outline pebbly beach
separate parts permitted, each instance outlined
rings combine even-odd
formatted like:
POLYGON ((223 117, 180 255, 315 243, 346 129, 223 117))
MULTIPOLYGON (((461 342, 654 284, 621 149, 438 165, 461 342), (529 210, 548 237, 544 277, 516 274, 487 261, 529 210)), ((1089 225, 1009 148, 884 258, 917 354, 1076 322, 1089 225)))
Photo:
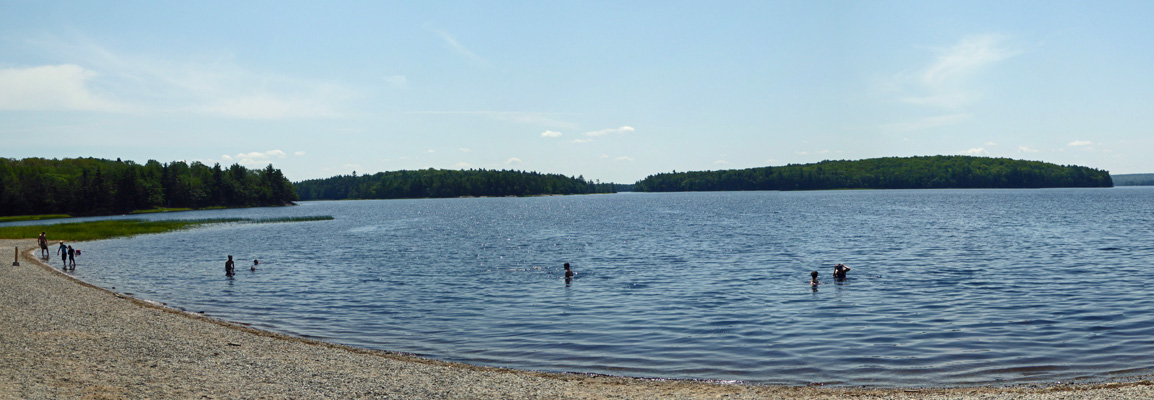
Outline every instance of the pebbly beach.
POLYGON ((1121 399, 1154 398, 1154 382, 1148 380, 1095 384, 946 388, 895 388, 891 389, 800 387, 717 382, 643 379, 571 373, 553 373, 486 367, 440 361, 411 355, 350 347, 258 330, 240 324, 171 308, 86 284, 39 260, 36 240, 0 240, 4 263, 0 265, 0 398, 27 399, 68 398, 101 399, 171 398, 344 398, 453 399, 528 398, 571 399, 687 399, 710 398, 743 399, 1121 399), (17 247, 19 267, 8 261, 17 247))

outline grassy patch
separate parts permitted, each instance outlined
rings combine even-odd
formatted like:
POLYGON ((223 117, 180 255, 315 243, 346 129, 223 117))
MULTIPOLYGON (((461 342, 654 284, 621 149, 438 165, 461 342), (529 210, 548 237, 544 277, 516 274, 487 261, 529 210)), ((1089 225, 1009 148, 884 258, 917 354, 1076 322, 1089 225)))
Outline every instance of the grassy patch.
POLYGON ((71 215, 63 214, 49 214, 47 215, 36 215, 14 216, 10 216, 0 217, 0 222, 5 222, 28 221, 39 220, 52 219, 69 218, 71 215))
POLYGON ((174 220, 150 221, 137 219, 97 221, 48 225, 42 225, 7 227, 0 227, 0 238, 13 239, 37 237, 40 232, 49 232, 49 236, 55 240, 62 238, 72 241, 94 240, 124 237, 146 234, 162 233, 185 229, 190 229, 202 225, 228 223, 275 223, 332 220, 332 216, 313 216, 311 217, 295 217, 256 219, 230 218, 187 220, 174 220))
POLYGON ((132 212, 131 214, 142 214, 159 213, 168 212, 187 211, 194 210, 191 208, 155 208, 157 209, 141 210, 137 210, 132 212))

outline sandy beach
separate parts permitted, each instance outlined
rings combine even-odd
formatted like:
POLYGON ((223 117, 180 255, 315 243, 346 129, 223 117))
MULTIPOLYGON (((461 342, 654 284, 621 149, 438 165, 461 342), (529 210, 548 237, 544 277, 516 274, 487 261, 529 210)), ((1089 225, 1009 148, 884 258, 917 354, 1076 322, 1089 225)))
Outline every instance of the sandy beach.
POLYGON ((407 355, 348 347, 271 333, 127 297, 80 282, 59 271, 59 259, 52 257, 47 266, 38 258, 34 239, 0 241, 0 370, 0 397, 18 399, 76 398, 91 399, 184 398, 233 399, 325 398, 434 399, 561 399, 698 399, 829 399, 852 398, 887 399, 1125 399, 1154 398, 1154 381, 1085 385, 1057 384, 1039 387, 928 389, 875 389, 796 387, 687 381, 668 381, 513 370, 444 362, 407 355), (15 247, 20 249, 19 266, 11 266, 15 247))

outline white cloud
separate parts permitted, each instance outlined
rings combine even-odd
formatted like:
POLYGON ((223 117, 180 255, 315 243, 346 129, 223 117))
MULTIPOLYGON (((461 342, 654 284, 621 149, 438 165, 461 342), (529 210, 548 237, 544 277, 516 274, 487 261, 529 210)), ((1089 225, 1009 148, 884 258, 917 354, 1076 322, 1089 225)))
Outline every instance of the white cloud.
POLYGON ((270 150, 263 152, 257 152, 241 153, 234 155, 222 155, 221 158, 222 161, 245 165, 265 165, 269 164, 271 159, 276 158, 284 158, 288 155, 280 150, 270 150))
POLYGON ((521 164, 522 162, 522 160, 518 158, 514 157, 507 160, 506 160, 505 164, 513 165, 514 164, 521 164))
POLYGON ((635 160, 634 159, 630 157, 626 156, 619 156, 614 159, 617 161, 626 161, 630 162, 635 160))
POLYGON ((1035 149, 1025 146, 1020 146, 1019 149, 1020 152, 1029 153, 1036 153, 1040 152, 1039 150, 1035 149))
POLYGON ((561 137, 563 133, 559 132, 550 130, 547 130, 541 134, 541 137, 546 138, 546 137, 551 138, 561 137))
POLYGON ((970 155, 988 155, 988 152, 983 148, 972 148, 962 152, 963 154, 970 155))
POLYGON ((586 139, 578 138, 580 139, 575 139, 570 142, 580 144, 593 142, 593 139, 586 139))
POLYGON ((597 131, 586 132, 585 135, 590 136, 601 136, 614 133, 632 132, 636 130, 630 126, 621 126, 623 127, 605 129, 597 131))
POLYGON ((989 147, 997 146, 999 145, 995 142, 987 142, 986 141, 985 146, 991 146, 989 147))
POLYGON ((459 162, 455 165, 457 168, 466 169, 464 168, 469 168, 472 166, 468 163, 464 162, 459 162))
POLYGON ((464 152, 471 152, 471 149, 467 148, 459 148, 459 151, 464 152))
POLYGON ((731 163, 725 160, 718 160, 714 162, 714 164, 721 165, 727 165, 731 163))
POLYGON ((1075 140, 1077 141, 1070 142, 1067 146, 1074 147, 1079 147, 1090 146, 1094 144, 1093 142, 1089 141, 1079 140, 1075 140))
POLYGON ((897 132, 909 132, 959 124, 971 120, 974 115, 969 113, 954 114, 942 115, 930 117, 926 117, 913 121, 899 122, 887 124, 881 126, 882 130, 897 132))
POLYGON ((40 66, 27 68, 10 68, 0 69, 0 110, 70 110, 93 111, 123 111, 124 107, 91 92, 88 86, 90 80, 97 77, 97 73, 76 65, 65 64, 40 66))
MULTIPOLYGON (((301 79, 271 71, 251 70, 235 63, 230 55, 218 56, 195 54, 186 58, 120 53, 83 38, 68 41, 50 38, 31 42, 39 49, 67 60, 76 65, 34 67, 42 72, 54 70, 52 84, 23 76, 24 85, 34 85, 36 92, 57 98, 54 102, 61 103, 60 98, 69 98, 70 108, 103 111, 127 111, 150 114, 195 113, 229 118, 266 119, 326 118, 340 115, 341 103, 355 96, 355 91, 338 84, 301 79), (90 90, 95 87, 101 89, 97 95, 90 90), (116 104, 104 98, 116 98, 116 104)), ((16 91, 0 86, 0 99, 16 91)))
POLYGON ((433 149, 429 149, 425 151, 428 153, 435 153, 437 152, 433 149))
POLYGON ((294 152, 294 155, 297 156, 302 156, 306 155, 306 152, 302 151, 301 151, 294 152))

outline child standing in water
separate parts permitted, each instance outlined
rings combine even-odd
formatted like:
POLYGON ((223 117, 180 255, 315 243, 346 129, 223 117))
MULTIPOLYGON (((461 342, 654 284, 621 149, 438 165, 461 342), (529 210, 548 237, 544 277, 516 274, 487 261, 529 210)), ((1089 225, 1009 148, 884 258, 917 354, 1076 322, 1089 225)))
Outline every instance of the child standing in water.
POLYGON ((817 271, 812 271, 811 274, 811 281, 810 283, 812 287, 817 287, 820 283, 818 280, 818 275, 819 275, 817 271))

